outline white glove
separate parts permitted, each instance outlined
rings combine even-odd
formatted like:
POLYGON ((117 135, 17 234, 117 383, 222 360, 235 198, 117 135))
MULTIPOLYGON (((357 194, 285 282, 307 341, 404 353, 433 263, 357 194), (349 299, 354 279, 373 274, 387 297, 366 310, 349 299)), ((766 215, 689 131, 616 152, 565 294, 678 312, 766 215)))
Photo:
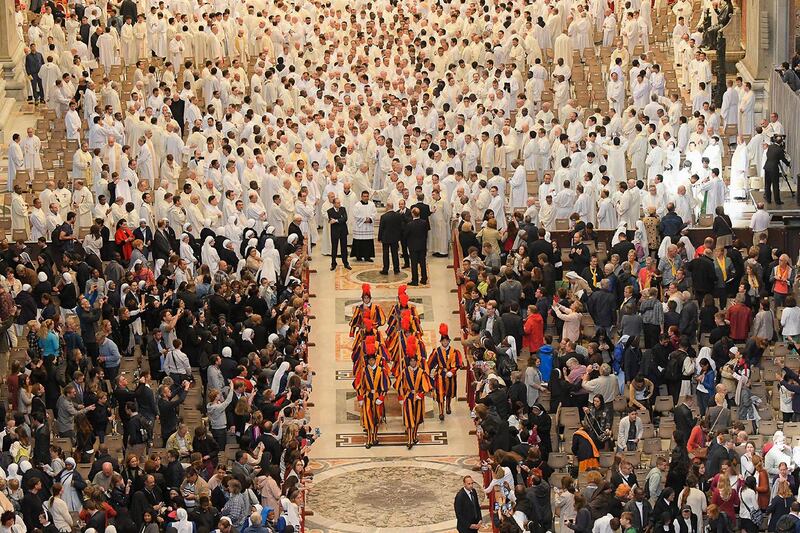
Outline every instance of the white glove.
POLYGON ((380 405, 384 402, 382 400, 378 399, 377 401, 376 399, 376 404, 379 405, 380 405))
POLYGON ((453 377, 453 373, 450 371, 449 370, 446 374, 447 377, 449 378, 453 377))
POLYGON ((363 400, 358 400, 358 402, 359 406, 363 406, 363 402, 364 404, 363 400))

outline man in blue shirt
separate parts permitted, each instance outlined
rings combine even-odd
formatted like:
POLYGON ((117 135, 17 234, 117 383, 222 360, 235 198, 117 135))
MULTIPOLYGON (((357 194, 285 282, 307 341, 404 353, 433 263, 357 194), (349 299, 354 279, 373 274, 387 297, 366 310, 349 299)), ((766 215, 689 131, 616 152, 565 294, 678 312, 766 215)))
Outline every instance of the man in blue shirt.
POLYGON ((44 96, 43 83, 38 73, 44 64, 44 59, 41 53, 36 50, 36 45, 31 42, 29 52, 25 58, 25 70, 30 80, 32 88, 33 100, 35 104, 44 103, 44 96))

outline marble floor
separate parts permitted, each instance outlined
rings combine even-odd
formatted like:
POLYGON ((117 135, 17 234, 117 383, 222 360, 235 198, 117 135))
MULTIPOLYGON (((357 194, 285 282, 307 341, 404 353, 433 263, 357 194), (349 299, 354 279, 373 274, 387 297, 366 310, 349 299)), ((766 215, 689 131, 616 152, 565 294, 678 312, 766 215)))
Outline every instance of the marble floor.
MULTIPOLYGON (((351 345, 348 324, 353 306, 360 301, 362 283, 371 283, 373 299, 388 311, 396 301, 397 287, 410 281, 408 269, 389 277, 379 276, 381 245, 377 243, 376 263, 352 263, 352 272, 340 267, 331 273, 329 258, 315 253, 312 262, 311 288, 315 319, 312 324, 310 359, 317 373, 313 389, 313 424, 320 427, 322 435, 311 448, 312 468, 315 474, 308 496, 308 510, 314 514, 307 518, 307 531, 347 533, 385 532, 406 533, 422 531, 439 532, 454 531, 453 501, 463 475, 474 474, 471 469, 478 464, 476 438, 468 433, 474 428, 466 401, 453 403, 453 413, 440 422, 434 399, 426 400, 426 417, 420 431, 420 443, 411 450, 406 448, 399 406, 392 394, 387 401, 387 422, 380 430, 381 445, 368 450, 363 447, 364 435, 359 422, 358 408, 352 383, 351 345)), ((420 312, 426 346, 430 349, 438 344, 438 324, 446 322, 453 337, 458 336, 457 297, 450 290, 455 287, 450 258, 429 258, 429 285, 407 288, 410 299, 420 312)), ((463 394, 466 379, 463 372, 458 381, 459 393, 463 394)))

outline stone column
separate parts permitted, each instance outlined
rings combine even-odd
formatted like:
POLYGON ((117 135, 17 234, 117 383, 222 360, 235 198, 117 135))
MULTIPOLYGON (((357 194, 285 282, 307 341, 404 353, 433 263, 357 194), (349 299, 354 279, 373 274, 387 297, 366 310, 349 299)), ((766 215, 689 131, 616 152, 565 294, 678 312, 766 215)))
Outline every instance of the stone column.
MULTIPOLYGON (((24 73, 23 55, 23 46, 18 37, 16 30, 14 6, 14 1, 4 0, 0 6, 0 131, 4 131, 4 126, 10 115, 15 99, 24 101, 26 89, 26 77, 24 73)), ((0 140, 6 142, 5 138, 0 140)))
POLYGON ((791 24, 794 19, 794 0, 741 0, 746 12, 744 32, 746 36, 746 56, 737 65, 737 69, 744 80, 751 83, 757 98, 756 111, 763 111, 763 99, 770 72, 777 65, 789 59, 792 54, 792 44, 790 40, 792 32, 791 24))

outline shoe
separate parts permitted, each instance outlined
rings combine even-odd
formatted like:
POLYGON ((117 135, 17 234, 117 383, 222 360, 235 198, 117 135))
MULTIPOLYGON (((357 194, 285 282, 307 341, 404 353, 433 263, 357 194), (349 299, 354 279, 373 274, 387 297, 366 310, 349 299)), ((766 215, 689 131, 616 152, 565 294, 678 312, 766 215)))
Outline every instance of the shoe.
POLYGON ((413 440, 413 444, 418 444, 419 442, 418 438, 416 438, 413 440))
POLYGON ((385 276, 388 275, 388 271, 380 271, 380 274, 385 276))
POLYGON ((365 446, 366 449, 370 449, 372 446, 372 444, 371 443, 367 443, 365 446))
POLYGON ((444 414, 440 414, 439 416, 439 420, 442 421, 446 418, 445 417, 444 414))
POLYGON ((400 270, 396 270, 395 269, 394 274, 400 274, 400 270))
POLYGON ((344 265, 344 268, 348 270, 352 270, 352 268, 349 264, 345 264, 347 265, 344 265))
POLYGON ((408 445, 407 443, 407 448, 408 450, 412 449, 413 444, 409 443, 408 445))
POLYGON ((412 282, 407 285, 411 286, 419 286, 419 283, 415 282, 412 282))
POLYGON ((336 269, 336 265, 331 265, 330 269, 331 271, 335 271, 336 269))
POLYGON ((782 205, 785 203, 782 201, 775 201, 775 204, 778 205, 782 205))
POLYGON ((406 269, 411 267, 409 263, 405 263, 402 268, 406 269))
POLYGON ((446 409, 446 412, 448 415, 452 413, 450 406, 449 405, 446 409))
POLYGON ((421 285, 428 285, 428 281, 426 280, 424 281, 423 282, 422 280, 421 285))

